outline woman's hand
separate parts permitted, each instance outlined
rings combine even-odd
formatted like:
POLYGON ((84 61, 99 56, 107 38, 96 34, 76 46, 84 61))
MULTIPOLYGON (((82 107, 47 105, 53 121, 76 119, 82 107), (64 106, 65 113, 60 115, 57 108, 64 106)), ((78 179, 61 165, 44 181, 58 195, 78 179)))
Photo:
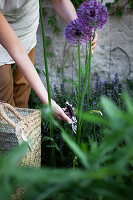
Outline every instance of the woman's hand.
POLYGON ((99 37, 97 33, 95 33, 95 36, 93 40, 92 41, 92 52, 91 50, 92 56, 94 54, 94 50, 96 46, 96 44, 98 40, 99 37))
POLYGON ((57 104, 56 103, 54 100, 51 100, 51 102, 52 108, 54 112, 54 116, 58 119, 66 121, 69 125, 70 123, 71 125, 72 121, 65 113, 61 107, 57 104))

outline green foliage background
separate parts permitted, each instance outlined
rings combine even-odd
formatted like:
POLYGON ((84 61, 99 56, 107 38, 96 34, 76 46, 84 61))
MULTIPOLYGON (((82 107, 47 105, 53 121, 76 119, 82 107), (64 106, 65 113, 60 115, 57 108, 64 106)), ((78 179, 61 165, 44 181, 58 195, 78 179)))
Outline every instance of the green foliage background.
POLYGON ((80 4, 84 2, 86 0, 77 0, 79 1, 75 0, 71 0, 76 9, 78 8, 80 4))
POLYGON ((58 169, 36 169, 24 167, 22 168, 17 166, 18 162, 25 153, 27 149, 27 145, 25 144, 6 155, 0 155, 0 199, 5 200, 11 199, 11 195, 15 193, 16 189, 21 187, 25 189, 22 199, 34 200, 41 200, 45 199, 50 200, 89 200, 87 199, 94 200, 133 200, 133 195, 132 191, 133 185, 133 125, 132 121, 133 117, 133 104, 131 101, 130 97, 125 94, 123 100, 124 98, 125 109, 121 110, 111 101, 105 97, 100 98, 103 109, 104 116, 93 115, 89 113, 83 113, 82 118, 88 123, 92 122, 96 124, 99 123, 104 125, 104 141, 99 145, 92 140, 89 149, 87 144, 83 142, 80 148, 74 141, 69 134, 66 134, 64 129, 55 121, 55 125, 60 129, 63 140, 65 141, 73 153, 73 159, 77 158, 77 162, 82 164, 80 168, 58 169))
MULTIPOLYGON (((66 129, 63 129, 61 125, 54 121, 54 125, 60 132, 62 139, 68 146, 74 163, 73 168, 71 167, 67 169, 61 169, 41 168, 39 169, 16 166, 19 161, 25 154, 28 148, 26 144, 24 144, 19 148, 15 149, 6 155, 0 155, 0 199, 5 200, 10 200, 12 195, 16 192, 17 188, 25 188, 25 191, 21 199, 36 200, 41 200, 45 199, 50 200, 91 200, 133 200, 133 194, 132 190, 133 186, 133 125, 132 121, 133 117, 133 104, 129 96, 125 94, 123 95, 124 107, 121 109, 109 99, 105 97, 101 97, 101 104, 104 115, 105 116, 93 115, 89 112, 85 112, 82 114, 82 118, 89 127, 92 122, 96 125, 99 124, 103 127, 103 141, 99 143, 90 139, 89 142, 82 142, 81 146, 77 146, 71 133, 66 132, 66 129)), ((73 2, 77 8, 82 1, 77 2, 76 0, 73 2)), ((45 115, 47 111, 44 109, 45 115)))

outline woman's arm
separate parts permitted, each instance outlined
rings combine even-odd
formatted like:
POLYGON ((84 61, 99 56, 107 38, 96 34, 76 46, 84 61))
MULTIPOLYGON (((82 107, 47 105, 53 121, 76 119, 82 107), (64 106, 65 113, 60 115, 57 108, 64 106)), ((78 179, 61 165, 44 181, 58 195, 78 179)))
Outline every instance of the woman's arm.
MULTIPOLYGON (((15 33, 11 27, 8 23, 1 11, 0 12, 0 43, 8 52, 14 60, 17 65, 27 81, 28 81, 31 86, 35 91, 44 104, 48 104, 48 95, 46 90, 40 78, 35 69, 26 52, 26 51, 21 42, 17 37, 15 33)), ((68 122, 68 123, 72 123, 70 119, 56 103, 52 99, 52 106, 56 117, 60 119, 62 119, 68 122)))
POLYGON ((65 22, 69 23, 71 21, 76 19, 77 17, 77 15, 74 7, 70 0, 51 0, 53 5, 53 6, 57 12, 65 22))

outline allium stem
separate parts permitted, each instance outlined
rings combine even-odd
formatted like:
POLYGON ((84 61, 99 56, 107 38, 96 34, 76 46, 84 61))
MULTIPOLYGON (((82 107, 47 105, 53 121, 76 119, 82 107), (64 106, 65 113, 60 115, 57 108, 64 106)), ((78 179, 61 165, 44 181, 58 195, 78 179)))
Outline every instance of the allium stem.
MULTIPOLYGON (((81 124, 82 126, 81 119, 83 107, 84 99, 85 96, 87 83, 88 75, 90 68, 91 56, 90 58, 91 54, 91 48, 89 51, 89 56, 87 62, 85 74, 84 82, 82 95, 81 100, 80 107, 78 115, 79 115, 79 123, 78 121, 79 125, 78 130, 79 128, 78 135, 78 144, 80 145, 82 141, 81 140, 81 124)), ((89 42, 91 43, 91 41, 89 42)), ((91 46, 91 44, 89 45, 91 46)))
POLYGON ((89 67, 88 80, 88 84, 87 97, 87 111, 89 111, 89 106, 90 92, 90 82, 91 68, 91 50, 92 46, 92 42, 90 39, 90 43, 89 56, 89 64, 88 62, 89 67))
MULTIPOLYGON (((47 55, 46 45, 45 30, 44 26, 43 13, 42 4, 42 0, 39 0, 40 8, 40 14, 41 24, 42 30, 43 44, 44 60, 45 64, 46 80, 47 84, 48 96, 49 105, 51 113, 50 116, 50 136, 53 140, 53 126, 52 122, 53 118, 52 114, 51 99, 50 85, 49 76, 48 68, 47 55)), ((55 165, 55 151, 53 147, 53 142, 51 139, 52 152, 51 159, 54 165, 55 165)))
MULTIPOLYGON (((78 88, 79 86, 78 90, 79 88, 78 93, 78 113, 80 113, 80 109, 81 95, 81 63, 80 48, 80 41, 78 44, 78 58, 79 62, 78 77, 78 83, 79 81, 78 88)), ((78 127, 78 137, 80 135, 80 131, 79 126, 80 128, 80 123, 81 119, 80 121, 80 115, 78 115, 78 123, 77 121, 78 127)))
POLYGON ((88 45, 89 43, 87 41, 86 46, 86 53, 85 64, 85 68, 87 66, 88 56, 88 45))

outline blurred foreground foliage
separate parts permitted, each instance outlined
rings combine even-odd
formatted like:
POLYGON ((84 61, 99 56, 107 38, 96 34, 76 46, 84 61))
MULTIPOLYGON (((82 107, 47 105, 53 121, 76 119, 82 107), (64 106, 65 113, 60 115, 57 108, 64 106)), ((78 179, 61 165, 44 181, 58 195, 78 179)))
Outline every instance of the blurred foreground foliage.
POLYGON ((82 143, 81 148, 77 145, 69 134, 67 134, 63 128, 55 122, 56 126, 60 127, 62 137, 72 151, 74 160, 76 159, 80 164, 81 168, 58 169, 51 169, 45 168, 39 169, 22 167, 18 167, 17 164, 21 157, 24 155, 27 148, 26 143, 6 155, 0 155, 0 199, 5 200, 11 199, 11 195, 14 194, 18 187, 26 188, 22 198, 22 199, 41 200, 45 199, 52 200, 80 200, 78 199, 87 200, 102 200, 133 200, 133 122, 133 103, 128 95, 124 94, 123 96, 125 107, 123 111, 114 103, 106 97, 101 97, 101 105, 103 109, 104 116, 93 115, 88 112, 82 113, 82 118, 88 123, 92 122, 96 124, 99 123, 104 126, 104 140, 99 144, 92 140, 89 147, 87 143, 82 143))

